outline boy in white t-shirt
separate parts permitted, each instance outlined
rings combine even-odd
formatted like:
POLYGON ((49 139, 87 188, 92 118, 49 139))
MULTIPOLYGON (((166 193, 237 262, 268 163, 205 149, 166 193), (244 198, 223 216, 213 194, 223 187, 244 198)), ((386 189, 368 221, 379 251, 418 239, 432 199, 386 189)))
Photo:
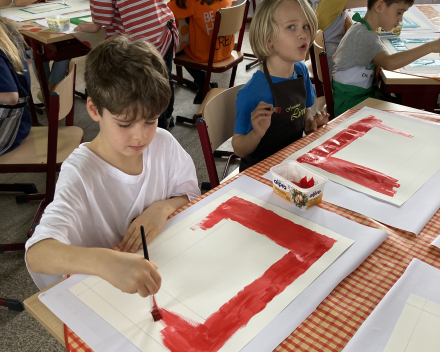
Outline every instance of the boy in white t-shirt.
POLYGON ((147 41, 132 42, 121 36, 115 36, 99 45, 87 56, 85 78, 88 92, 87 109, 92 119, 99 122, 100 132, 92 142, 82 144, 63 163, 57 184, 54 201, 48 205, 34 234, 26 243, 26 260, 29 271, 40 290, 65 274, 86 274, 99 276, 124 292, 137 293, 144 297, 157 292, 161 284, 161 278, 155 265, 134 252, 141 248, 140 225, 145 227, 148 243, 160 232, 170 214, 200 195, 194 165, 190 157, 168 131, 157 128, 158 117, 167 107, 171 94, 166 66, 158 51, 147 41), (121 252, 110 250, 120 243, 121 252))

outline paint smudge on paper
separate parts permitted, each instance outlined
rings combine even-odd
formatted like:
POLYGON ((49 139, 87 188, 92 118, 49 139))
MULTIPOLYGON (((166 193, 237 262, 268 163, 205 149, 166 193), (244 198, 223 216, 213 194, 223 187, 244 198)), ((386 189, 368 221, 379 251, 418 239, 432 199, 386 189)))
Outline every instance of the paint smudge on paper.
POLYGON ((217 351, 241 328, 247 325, 253 316, 261 312, 272 299, 282 292, 333 246, 336 241, 284 218, 269 210, 238 197, 233 197, 219 206, 195 226, 203 230, 208 230, 223 220, 229 219, 235 221, 252 230, 267 237, 278 244, 290 250, 285 256, 275 263, 258 279, 246 287, 207 319, 204 324, 197 323, 164 309, 160 309, 165 327, 161 332, 164 345, 172 352, 190 351, 195 352, 212 352, 217 351))
POLYGON ((331 156, 349 145, 357 139, 363 136, 374 127, 380 128, 409 138, 414 136, 397 130, 382 124, 382 121, 373 116, 369 116, 352 124, 322 144, 314 148, 297 159, 298 162, 312 165, 356 183, 388 196, 393 197, 397 191, 393 189, 401 187, 397 179, 393 178, 375 170, 331 156))

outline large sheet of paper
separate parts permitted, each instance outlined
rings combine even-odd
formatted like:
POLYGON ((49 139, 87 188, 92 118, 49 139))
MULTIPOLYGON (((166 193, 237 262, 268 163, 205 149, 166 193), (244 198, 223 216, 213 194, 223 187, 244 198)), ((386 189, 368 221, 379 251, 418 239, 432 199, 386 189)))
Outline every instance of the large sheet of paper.
MULTIPOLYGON (((404 13, 402 24, 402 31, 405 32, 432 31, 437 30, 437 27, 416 7, 412 5, 408 11, 404 13)), ((365 16, 367 9, 365 6, 360 8, 356 8, 350 9, 349 13, 352 17, 355 13, 359 13, 363 17, 365 16)))
MULTIPOLYGON (((424 33, 403 33, 400 37, 386 38, 381 38, 382 41, 390 54, 393 54, 415 48, 426 43, 436 40, 440 37, 440 33, 428 32, 424 33)), ((414 74, 419 73, 440 73, 440 58, 439 53, 431 53, 399 69, 404 73, 410 73, 414 74)))
POLYGON ((427 300, 412 294, 411 294, 408 299, 384 351, 385 352, 417 352, 421 351, 428 352, 438 352, 440 348, 440 305, 427 300))
MULTIPOLYGON (((247 177, 243 176, 211 195, 167 222, 164 234, 175 224, 186 219, 199 210, 211 205, 215 201, 236 188, 256 196, 263 205, 265 201, 278 205, 280 209, 267 204, 271 208, 283 213, 282 208, 301 214, 305 217, 318 223, 333 231, 341 233, 345 237, 356 241, 341 257, 313 282, 285 309, 281 308, 277 317, 265 316, 272 323, 265 322, 265 327, 242 351, 265 351, 273 349, 303 321, 345 276, 355 269, 387 236, 385 232, 363 226, 318 208, 310 209, 306 212, 297 211, 292 205, 274 194, 271 188, 247 177)), ((84 276, 74 276, 40 296, 41 300, 96 351, 138 351, 126 338, 121 338, 121 333, 87 306, 68 289, 84 280, 84 276)), ((205 300, 205 304, 198 308, 198 314, 184 309, 179 313, 202 323, 203 317, 212 312, 213 308, 209 308, 210 303, 205 300)), ((242 340, 247 329, 241 329, 224 345, 223 350, 236 350, 232 346, 237 343, 242 345, 246 339, 242 340)), ((260 314, 266 315, 274 306, 286 306, 278 301, 282 293, 274 298, 263 311, 252 318, 248 325, 250 329, 258 329, 253 321, 260 314)), ((156 255, 172 241, 161 234, 157 239, 155 246, 151 251, 151 256, 156 255)), ((164 291, 173 291, 173 282, 167 289, 165 283, 166 267, 160 259, 156 259, 162 275, 164 291)), ((227 280, 229 285, 236 285, 234 278, 241 276, 242 268, 236 267, 232 276, 218 279, 227 280)), ((157 295, 159 306, 174 304, 173 309, 181 304, 171 301, 157 295)), ((262 254, 258 255, 263 264, 256 263, 257 267, 268 263, 265 258, 266 246, 262 254)), ((235 293, 231 289, 225 290, 223 286, 220 294, 229 297, 235 293)), ((187 295, 185 302, 192 308, 191 295, 187 295)), ((145 314, 151 321, 148 311, 149 304, 144 300, 143 305, 147 306, 145 314)), ((281 253, 270 257, 272 261, 282 254, 284 249, 280 248, 281 253)), ((214 306, 221 304, 212 294, 214 306)), ((156 322, 152 328, 163 329, 156 322)), ((124 312, 131 312, 132 308, 126 306, 124 312)), ((75 289, 79 291, 85 287, 80 285, 75 289)), ((201 291, 210 289, 206 284, 201 291)), ((300 219, 301 223, 306 223, 306 219, 300 219)), ((88 281, 84 286, 93 285, 88 281)), ((179 263, 187 266, 192 263, 179 263)), ((150 331, 151 336, 158 332, 150 331)), ((86 289, 90 294, 94 290, 86 289)), ((241 267, 247 262, 242 261, 241 267)), ((138 310, 140 305, 135 305, 138 310)))
POLYGON ((90 5, 89 1, 85 0, 65 0, 65 4, 63 1, 58 1, 46 2, 29 5, 25 7, 20 7, 10 6, 2 9, 2 16, 18 21, 23 21, 27 20, 45 18, 51 16, 60 15, 77 11, 90 10, 90 5))
POLYGON ((402 205, 432 177, 440 168, 440 126, 434 123, 422 121, 369 108, 364 108, 307 146, 290 156, 285 160, 295 160, 326 176, 334 182, 398 206, 402 205))
MULTIPOLYGON (((345 352, 371 352, 384 351, 387 346, 404 309, 409 299, 411 304, 420 307, 421 300, 419 298, 415 304, 412 294, 430 302, 436 305, 440 304, 440 270, 433 267, 417 259, 413 259, 403 275, 395 284, 378 305, 343 350, 345 352)), ((427 341, 415 340, 407 344, 407 350, 397 349, 386 350, 388 352, 407 351, 428 352, 439 351, 439 336, 437 327, 437 333, 431 337, 421 335, 417 332, 416 338, 421 338, 427 341), (431 338, 435 338, 435 349, 429 349, 429 345, 423 344, 431 340, 431 338), (417 342, 416 349, 412 349, 414 342, 417 342)), ((404 329, 410 328, 409 324, 414 324, 414 320, 404 323, 404 329)), ((432 317, 430 324, 438 324, 438 318, 432 317)), ((427 309, 434 308, 438 317, 439 313, 434 306, 429 303, 427 309)), ((402 338, 397 341, 399 345, 405 342, 402 338)), ((391 340, 390 348, 393 346, 396 341, 391 340)), ((430 329, 427 327, 421 327, 424 329, 430 329)))

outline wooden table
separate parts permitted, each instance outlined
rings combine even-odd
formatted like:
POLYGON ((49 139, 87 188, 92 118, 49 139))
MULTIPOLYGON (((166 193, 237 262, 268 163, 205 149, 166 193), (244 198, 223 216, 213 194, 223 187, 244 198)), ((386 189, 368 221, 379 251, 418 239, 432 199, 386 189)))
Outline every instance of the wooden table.
MULTIPOLYGON (((309 317, 278 347, 276 351, 340 351, 383 297, 402 274, 407 265, 414 255, 436 267, 440 268, 440 251, 435 248, 426 248, 432 238, 440 233, 440 210, 431 220, 417 237, 409 233, 388 227, 364 216, 337 206, 323 202, 320 207, 365 225, 386 230, 391 236, 375 251, 351 274, 336 287, 333 291, 309 317)), ((347 118, 353 112, 349 112, 335 119, 318 131, 301 139, 277 153, 198 198, 194 203, 204 198, 243 174, 270 185, 271 181, 261 178, 270 168, 277 163, 281 162, 284 158, 308 144, 347 118)), ((24 301, 25 309, 38 320, 60 343, 64 344, 63 323, 44 305, 38 299, 39 292, 24 301)), ((435 114, 429 114, 415 109, 370 98, 355 106, 354 110, 366 106, 382 110, 399 111, 406 115, 420 114, 425 118, 440 122, 440 118, 435 114)), ((77 352, 86 350, 78 348, 71 350, 77 352)))
MULTIPOLYGON (((402 99, 402 105, 414 108, 421 109, 432 112, 439 111, 440 107, 437 104, 438 95, 440 94, 440 82, 433 79, 413 76, 393 71, 382 70, 381 69, 379 76, 379 88, 384 93, 389 93, 400 94, 402 99)), ((435 5, 415 5, 438 29, 440 32, 440 13, 433 8, 435 5)), ((349 23, 353 23, 351 19, 348 15, 349 19, 349 23)), ((436 76, 440 78, 440 74, 436 76)))

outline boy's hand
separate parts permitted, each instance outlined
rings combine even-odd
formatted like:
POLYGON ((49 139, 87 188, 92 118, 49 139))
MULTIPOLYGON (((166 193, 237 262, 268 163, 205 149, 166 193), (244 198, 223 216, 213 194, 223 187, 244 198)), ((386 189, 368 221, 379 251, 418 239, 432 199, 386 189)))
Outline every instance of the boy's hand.
POLYGON ((169 214, 164 209, 164 207, 158 202, 152 204, 138 217, 132 222, 125 234, 122 242, 120 246, 122 252, 129 252, 133 253, 142 247, 142 241, 141 237, 140 226, 144 225, 145 234, 147 243, 151 242, 153 238, 157 236, 164 226, 169 214))
POLYGON ((272 113, 269 109, 273 108, 273 105, 262 102, 261 101, 251 114, 251 121, 254 132, 261 138, 264 136, 271 123, 271 117, 272 113))
POLYGON ((74 31, 91 33, 95 33, 99 32, 102 26, 94 23, 81 23, 76 27, 75 27, 74 31))
POLYGON ((306 119, 305 124, 305 130, 306 134, 310 133, 314 131, 319 127, 327 123, 328 121, 329 114, 322 110, 323 111, 318 111, 313 118, 310 118, 306 119))
POLYGON ((106 256, 107 260, 102 261, 102 268, 99 276, 123 292, 128 293, 138 293, 142 298, 157 293, 161 285, 161 277, 157 270, 157 265, 148 261, 142 256, 137 254, 125 253, 110 250, 106 256))
POLYGON ((439 53, 440 53, 440 38, 431 42, 432 44, 432 52, 439 53))

